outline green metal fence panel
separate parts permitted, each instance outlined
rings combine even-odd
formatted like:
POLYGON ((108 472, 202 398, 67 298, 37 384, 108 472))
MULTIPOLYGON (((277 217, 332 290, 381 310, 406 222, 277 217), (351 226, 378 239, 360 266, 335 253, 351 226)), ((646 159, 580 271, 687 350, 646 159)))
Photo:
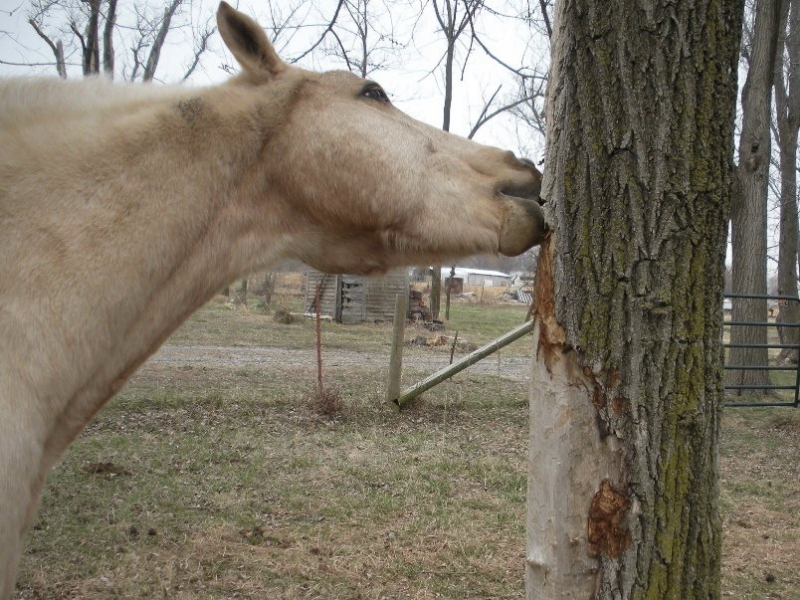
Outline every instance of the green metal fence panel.
MULTIPOLYGON (((794 385, 725 385, 724 390, 783 391, 793 391, 793 401, 774 401, 770 400, 755 402, 724 402, 724 406, 731 407, 792 407, 797 408, 800 404, 800 365, 789 366, 783 365, 751 365, 733 366, 726 364, 724 369, 742 371, 748 370, 769 371, 791 371, 795 372, 794 385)), ((778 323, 767 320, 763 322, 741 321, 732 321, 724 322, 723 329, 729 330, 733 327, 777 327, 796 328, 800 327, 800 323, 778 323)), ((739 348, 797 349, 800 354, 800 345, 795 344, 769 343, 765 344, 759 343, 750 344, 740 343, 722 343, 724 349, 739 348)), ((725 298, 734 299, 764 299, 798 303, 799 299, 795 297, 778 295, 740 294, 725 294, 725 298)))

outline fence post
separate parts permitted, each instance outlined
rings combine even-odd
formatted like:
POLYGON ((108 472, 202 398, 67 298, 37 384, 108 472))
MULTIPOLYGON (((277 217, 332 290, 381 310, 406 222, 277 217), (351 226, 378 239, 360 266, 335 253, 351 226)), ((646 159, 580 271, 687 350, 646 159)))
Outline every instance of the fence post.
POLYGON ((420 382, 413 385, 391 399, 401 410, 405 403, 452 376, 532 331, 534 326, 534 321, 528 321, 471 353, 463 357, 458 361, 436 372, 420 382))
POLYGON ((387 394, 386 398, 388 402, 392 402, 397 398, 400 387, 400 379, 402 368, 402 358, 404 339, 404 331, 406 318, 408 294, 398 294, 396 298, 390 360, 387 388, 387 394))

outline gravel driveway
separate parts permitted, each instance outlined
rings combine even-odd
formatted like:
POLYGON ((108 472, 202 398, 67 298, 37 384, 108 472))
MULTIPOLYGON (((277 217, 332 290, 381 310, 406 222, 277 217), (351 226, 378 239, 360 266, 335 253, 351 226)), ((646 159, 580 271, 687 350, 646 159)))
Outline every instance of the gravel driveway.
MULTIPOLYGON (((267 347, 237 347, 165 345, 149 359, 150 363, 176 365, 202 365, 222 367, 260 367, 281 366, 316 367, 316 356, 314 351, 267 347)), ((485 375, 494 375, 525 382, 530 380, 530 357, 505 356, 500 353, 490 356, 468 368, 466 372, 485 375)), ((364 353, 339 349, 329 350, 323 349, 323 363, 325 367, 359 367, 388 368, 389 354, 364 353)), ((424 352, 414 350, 404 353, 404 369, 427 374, 446 366, 449 361, 449 354, 440 352, 424 352)))

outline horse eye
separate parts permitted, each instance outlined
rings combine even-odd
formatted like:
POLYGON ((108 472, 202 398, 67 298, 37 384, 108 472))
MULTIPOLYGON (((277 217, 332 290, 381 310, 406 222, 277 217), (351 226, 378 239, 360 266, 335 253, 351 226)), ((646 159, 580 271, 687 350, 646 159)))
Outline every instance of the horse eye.
POLYGON ((362 91, 362 96, 374 100, 388 103, 389 99, 387 95, 383 89, 376 86, 372 86, 362 91))

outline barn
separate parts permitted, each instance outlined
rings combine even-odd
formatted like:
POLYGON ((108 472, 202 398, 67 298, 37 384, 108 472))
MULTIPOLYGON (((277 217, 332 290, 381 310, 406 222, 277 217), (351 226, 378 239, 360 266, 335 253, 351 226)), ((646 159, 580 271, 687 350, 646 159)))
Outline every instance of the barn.
POLYGON ((320 285, 320 314, 331 318, 336 322, 348 324, 394 320, 395 299, 398 294, 408 294, 409 286, 409 277, 406 269, 396 269, 381 277, 370 277, 351 275, 330 275, 315 271, 309 271, 306 275, 304 299, 304 312, 315 312, 315 289, 320 285))

